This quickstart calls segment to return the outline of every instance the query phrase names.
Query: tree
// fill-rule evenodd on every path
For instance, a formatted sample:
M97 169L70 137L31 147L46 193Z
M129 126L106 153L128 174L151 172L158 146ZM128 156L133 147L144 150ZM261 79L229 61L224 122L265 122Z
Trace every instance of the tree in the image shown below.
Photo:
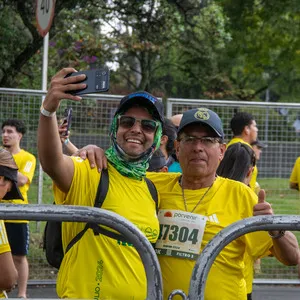
M70 65L80 70L107 64L112 68L111 79L111 93L126 93L133 90L142 89L164 96L194 98L205 97L221 99L239 99L246 100L257 99L268 87L281 96L281 100L298 99L299 89L299 18L300 2L296 0L223 0L208 1L186 0L145 0L141 1L129 0L88 0L84 1L67 0L56 2L56 16L50 32L49 77L61 68ZM1 86L14 87L41 88L41 79L42 39L38 34L35 25L33 1L0 0L1 33L0 80Z
M31 77L32 75L21 68L39 51L43 43L43 39L38 33L35 24L35 1L9 0L0 0L0 11L1 29L1 34L0 38L1 42L0 49L1 53L0 60L0 86L11 87L15 85L15 78L17 74L23 72L23 75ZM55 8L55 15L58 15L62 9L71 9L76 7L81 1L77 0L66 0L62 1L57 1ZM56 23L57 19L54 19L53 25L50 32L50 40L56 33ZM80 4L84 6L86 4Z

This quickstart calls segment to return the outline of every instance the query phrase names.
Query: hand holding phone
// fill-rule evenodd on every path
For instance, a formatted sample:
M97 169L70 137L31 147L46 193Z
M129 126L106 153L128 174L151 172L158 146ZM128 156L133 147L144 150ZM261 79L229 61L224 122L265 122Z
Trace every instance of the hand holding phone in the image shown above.
M65 117L64 123L67 123L67 127L65 132L64 135L65 136L67 136L70 128L71 127L72 115L72 107L68 107L70 108L66 108L64 113L64 117Z
M86 84L86 88L68 92L74 95L79 95L92 93L96 93L105 92L109 90L109 72L108 68L104 67L103 68L83 71L70 73L71 74L66 75L66 77L75 76L82 74L86 74L86 78L80 83L84 83Z

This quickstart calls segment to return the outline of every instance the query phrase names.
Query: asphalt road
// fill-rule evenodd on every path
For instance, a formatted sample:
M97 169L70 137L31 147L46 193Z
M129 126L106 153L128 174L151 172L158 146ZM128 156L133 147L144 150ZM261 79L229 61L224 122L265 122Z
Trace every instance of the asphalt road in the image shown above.
M268 286L262 285L254 285L253 296L253 300L300 300L300 286L277 286L266 285ZM43 285L39 286L28 286L28 299L58 299L55 291L55 286L46 286ZM16 297L16 289L8 295L10 299Z
M254 286L253 295L253 300L299 300L300 298L300 286L277 286L266 285L268 286L260 285L256 285Z

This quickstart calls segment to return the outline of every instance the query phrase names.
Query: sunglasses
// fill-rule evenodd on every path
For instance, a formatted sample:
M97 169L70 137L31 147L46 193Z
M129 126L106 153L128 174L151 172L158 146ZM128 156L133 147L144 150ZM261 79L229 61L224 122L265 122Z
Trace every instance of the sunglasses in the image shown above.
M140 119L129 116L121 115L122 116L118 116L118 118L119 126L120 126L126 129L129 129L133 127L137 121L141 124L141 127L143 131L149 133L153 133L155 132L157 128L159 123L158 122L154 120L144 119Z

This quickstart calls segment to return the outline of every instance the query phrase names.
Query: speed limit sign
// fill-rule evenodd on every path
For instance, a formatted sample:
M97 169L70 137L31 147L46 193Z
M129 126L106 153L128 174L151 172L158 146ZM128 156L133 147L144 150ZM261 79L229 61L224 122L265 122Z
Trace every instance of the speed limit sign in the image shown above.
M55 0L37 0L36 3L36 14L37 24L38 30L41 36L43 37L49 32L52 22L54 16L55 6Z

